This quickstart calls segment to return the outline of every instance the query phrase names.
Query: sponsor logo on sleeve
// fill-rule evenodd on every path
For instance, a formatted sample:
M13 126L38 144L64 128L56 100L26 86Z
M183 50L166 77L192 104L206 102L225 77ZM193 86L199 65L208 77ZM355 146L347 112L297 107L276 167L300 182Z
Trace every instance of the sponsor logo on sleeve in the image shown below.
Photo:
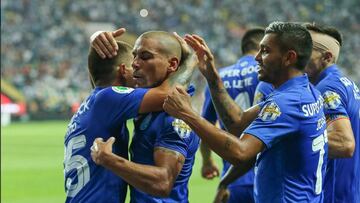
M125 94L130 93L135 90L132 88L125 87L119 86L114 86L113 85L112 90L120 94Z
M265 121L273 121L277 119L281 114L281 112L279 107L275 102L271 102L271 103L265 105L262 109L258 117L262 120Z
M336 109L341 103L340 96L336 92L330 91L326 91L323 95L324 101L324 105L326 109Z
M174 119L174 121L172 123L173 128L175 132L177 132L178 135L183 139L189 137L192 130L191 129L183 120L178 119Z

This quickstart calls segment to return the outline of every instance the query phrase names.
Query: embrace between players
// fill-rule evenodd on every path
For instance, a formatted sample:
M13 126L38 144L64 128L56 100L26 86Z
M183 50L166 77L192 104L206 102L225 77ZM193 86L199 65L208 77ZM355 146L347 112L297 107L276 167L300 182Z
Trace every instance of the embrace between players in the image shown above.
M188 202L188 183L201 138L203 161L203 176L210 179L219 174L218 170L211 158L210 148L232 165L225 168L214 202L247 202L360 202L359 136L360 93L354 82L341 75L336 65L342 41L341 36L336 29L312 24L303 25L286 22L273 22L264 30L257 30L250 38L249 48L242 49L244 56L233 66L217 70L213 56L205 41L199 35L187 35L183 38L177 35L161 31L152 31L142 34L136 41L134 47L114 39L126 32L123 28L110 32L100 32L93 35L88 59L90 79L94 89L70 121L65 139L65 157L64 162L66 202L125 202L128 184L130 184L130 202ZM204 106L204 119L192 109L189 96L194 90L188 83L195 65L207 80L209 97ZM134 134L128 150L129 138L125 120L134 119ZM210 121L206 116L208 106L217 111ZM259 78L269 90L266 94L260 90ZM222 129L217 128L214 124L219 117ZM127 158L130 150L130 162ZM240 183L231 185L234 181Z

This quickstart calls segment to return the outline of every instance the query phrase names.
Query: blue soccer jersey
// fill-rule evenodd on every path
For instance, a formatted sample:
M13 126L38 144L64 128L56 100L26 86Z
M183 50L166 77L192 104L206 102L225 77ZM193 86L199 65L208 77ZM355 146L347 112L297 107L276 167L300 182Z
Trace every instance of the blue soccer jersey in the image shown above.
M135 89L123 87L110 87L104 88L96 87L89 97L83 102L78 111L74 115L71 120L65 138L65 146L64 169L66 198L66 202L86 202L107 203L112 202L117 203L125 201L127 185L123 180L110 171L101 166L96 165L91 158L90 149L96 137L102 136L105 141L112 136L116 138L113 149L114 153L125 158L128 158L128 136L126 126L126 120L137 116L140 105L144 95L148 91L145 89Z
M131 202L137 203L166 202L188 202L188 184L195 158L195 154L199 146L199 139L197 135L193 133L190 127L181 120L173 118L164 112L159 112L157 113L151 113L138 116L134 121L135 125L135 130L130 149L131 161L141 164L151 165L155 165L154 158L154 148L159 147L166 148L180 153L185 157L185 161L183 165L182 169L175 182L172 190L168 198L163 198L150 195L139 190L131 186Z
M274 88L272 84L266 82L260 81L257 86L256 89L254 98L253 105L256 105L266 100L266 98L270 96L270 95L274 90Z
M220 69L219 72L224 85L227 91L231 97L242 109L247 109L251 107L253 100L256 88L258 84L258 74L257 72L258 66L253 56L247 55L239 59L236 64L226 67ZM205 100L203 110L203 117L210 122L214 123L218 120L215 109L212 103L210 91L207 87L205 95ZM234 194L239 193L237 186L252 186L254 181L254 172L252 168L249 172L229 185L230 194ZM223 161L223 167L222 176L224 176L231 165L231 164L224 160ZM239 200L233 199L230 197L230 202L238 202ZM220 126L222 129L226 129L221 121L220 122ZM252 193L249 198L252 199ZM249 201L242 199L243 201L250 202Z
M336 65L333 65L325 69L320 75L316 88L321 92L324 99L325 116L342 115L348 117L350 120L355 140L355 150L352 158L348 158L334 159L330 159L328 163L327 172L325 177L324 196L325 202L334 203L338 202L355 203L360 203L360 152L359 148L360 144L360 122L359 118L360 114L360 93L359 89L355 83L342 75Z
M323 99L318 91L310 84L306 75L293 78L283 84L272 93L263 104L260 112L258 116L244 132L258 138L265 144L266 148L258 155L255 167L255 173L254 196L256 202L321 202L323 201L323 195L322 188L327 160L327 149L326 121L323 110Z

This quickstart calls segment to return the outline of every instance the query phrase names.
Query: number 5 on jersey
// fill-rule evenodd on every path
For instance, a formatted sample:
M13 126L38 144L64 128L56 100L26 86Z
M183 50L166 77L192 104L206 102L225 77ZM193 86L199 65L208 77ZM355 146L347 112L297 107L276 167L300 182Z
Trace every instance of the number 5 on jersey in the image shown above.
M66 190L67 196L72 197L73 197L89 182L90 178L89 166L87 161L84 157L80 155L76 155L72 156L73 152L73 150L78 149L85 147L86 143L86 139L84 135L80 135L75 137L74 137L68 142L67 146L65 146L64 172L65 174L69 172L74 169L76 170L77 175L77 183L74 183L76 179L76 177L72 178L68 177L66 180Z

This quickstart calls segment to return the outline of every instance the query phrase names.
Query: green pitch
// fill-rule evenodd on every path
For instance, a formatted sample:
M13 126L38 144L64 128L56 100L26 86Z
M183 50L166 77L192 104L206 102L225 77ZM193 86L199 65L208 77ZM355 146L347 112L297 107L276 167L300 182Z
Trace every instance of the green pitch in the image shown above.
M63 179L63 143L64 135L66 130L67 122L63 121L55 121L51 122L14 123L6 127L1 127L1 202L6 203L35 203L64 202L65 198ZM206 202L212 202L219 179L208 181L201 178L200 171L201 158L198 152L189 185L190 194L189 199L191 203ZM217 157L216 159L220 167L220 159Z

